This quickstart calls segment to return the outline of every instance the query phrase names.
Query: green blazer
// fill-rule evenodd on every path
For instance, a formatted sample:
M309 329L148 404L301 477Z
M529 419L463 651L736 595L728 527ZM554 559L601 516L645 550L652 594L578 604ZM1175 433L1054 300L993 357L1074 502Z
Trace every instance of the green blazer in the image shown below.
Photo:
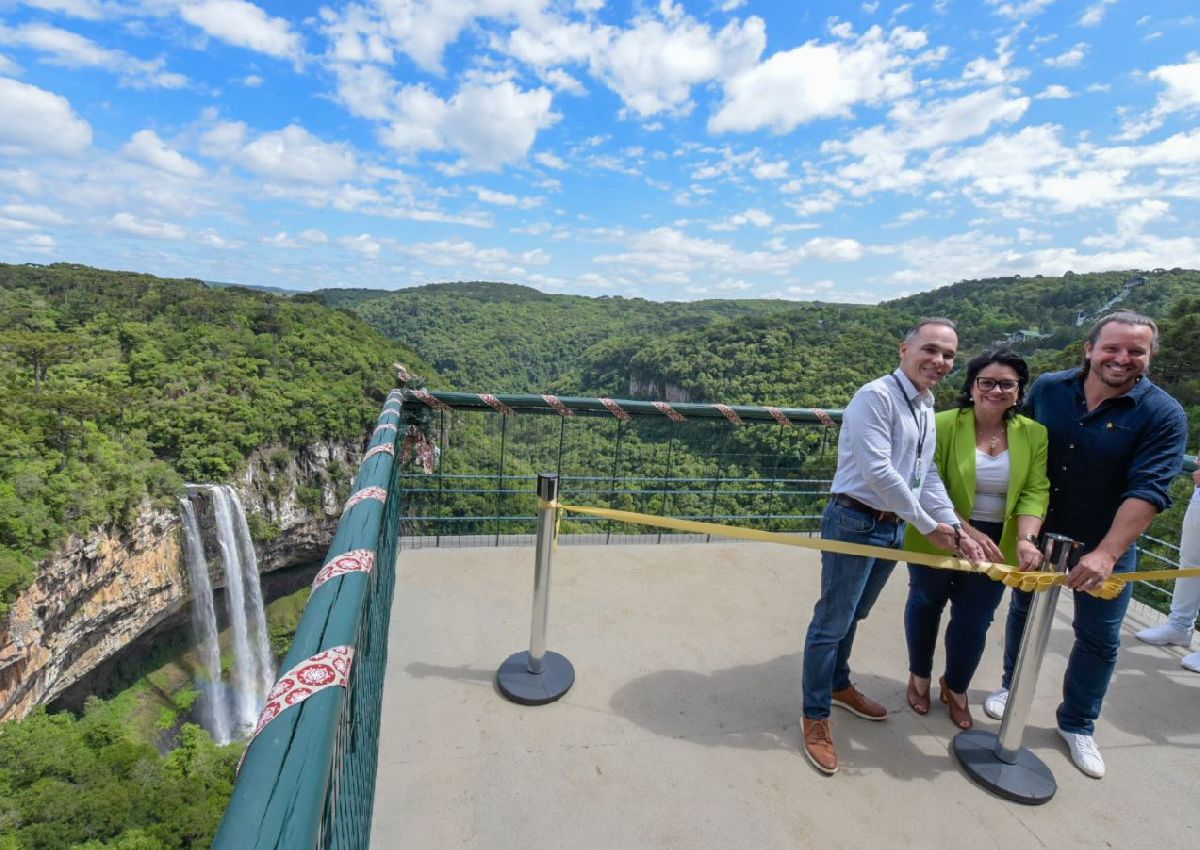
M1046 516L1050 487L1046 472L1048 436L1046 427L1020 414L1009 419L1006 426L1010 465L1010 478L1006 501L1006 512L1000 548L1008 564L1016 564L1017 515ZM974 411L970 408L957 408L938 413L935 418L936 428L935 464L956 510L963 517L970 517L975 497L975 463L976 439ZM905 533L904 548L911 551L939 554L946 554L910 525Z

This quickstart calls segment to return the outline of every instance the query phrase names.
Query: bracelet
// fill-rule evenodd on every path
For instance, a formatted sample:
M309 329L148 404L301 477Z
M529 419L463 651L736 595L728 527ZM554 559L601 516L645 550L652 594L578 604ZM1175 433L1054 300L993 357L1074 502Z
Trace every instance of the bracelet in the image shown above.
M956 546L961 547L962 538L963 534L961 524L956 523L952 525L953 530L954 530Z

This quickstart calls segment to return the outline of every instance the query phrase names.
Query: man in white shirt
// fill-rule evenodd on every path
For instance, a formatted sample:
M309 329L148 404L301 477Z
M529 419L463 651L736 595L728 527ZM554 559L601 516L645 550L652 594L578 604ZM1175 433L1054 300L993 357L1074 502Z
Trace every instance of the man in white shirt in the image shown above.
M900 367L894 372L860 387L844 412L838 447L838 464L821 527L821 538L896 549L902 541L905 521L912 524L938 547L978 563L983 556L978 544L962 533L950 499L933 463L936 436L932 390L953 367L959 341L952 322L946 318L922 319L900 345ZM861 693L851 682L849 663L857 622L867 617L895 564L895 560L822 552L821 594L806 634L803 668L804 754L822 774L836 773L838 762L830 728L831 705L837 705L866 720L885 720L888 709Z

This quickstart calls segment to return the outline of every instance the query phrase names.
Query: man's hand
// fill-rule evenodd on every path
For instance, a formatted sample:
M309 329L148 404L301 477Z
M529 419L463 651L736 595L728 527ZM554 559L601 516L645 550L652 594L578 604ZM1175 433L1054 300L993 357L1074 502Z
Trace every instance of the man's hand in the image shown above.
M1077 564L1068 574L1066 581L1066 587L1076 590L1094 590L1100 587L1103 583L1112 573L1117 559L1101 550L1094 550L1081 557Z
M966 534L961 532L957 533L954 527L946 523L939 523L935 528L925 535L934 545L959 557L964 557L974 565L978 565L981 561L985 560L981 547Z
M1018 541L1016 549L1018 558L1018 566L1021 571L1028 571L1036 569L1040 566L1043 559L1042 553L1036 544L1026 539Z
M1200 466L1198 466L1196 470L1192 473L1192 477L1194 482L1196 486L1200 486Z

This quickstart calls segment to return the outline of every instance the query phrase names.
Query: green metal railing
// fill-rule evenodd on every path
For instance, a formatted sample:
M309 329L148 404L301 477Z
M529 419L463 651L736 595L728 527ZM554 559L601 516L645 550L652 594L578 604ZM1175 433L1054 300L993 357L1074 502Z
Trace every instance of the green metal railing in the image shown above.
M351 502L374 487L390 495L385 501L365 497L343 512L326 561L363 549L374 553L374 570L348 573L322 584L310 597L281 670L288 671L310 657L334 647L348 646L355 650L347 687L329 687L275 715L249 743L229 805L212 846L221 850L319 848L364 848L369 845L388 626L393 591L399 505L393 478L397 466L393 460L400 419L400 395L390 394L368 447L368 456L358 472Z
M836 428L842 411L600 399L592 398L406 391L406 414L418 418L437 441L441 462L431 476L405 469L398 482L404 493L401 546L495 544L503 537L532 534L537 504L533 483L538 472L556 472L562 500L716 522L733 520L776 531L813 531L816 527L836 461ZM564 540L584 534L647 533L645 529L592 518L572 517L563 521Z
M213 846L218 849L368 848L396 549L409 546L495 545L501 542L531 542L538 505L534 485L537 471L558 472L561 500L776 530L815 531L836 463L836 430L842 411L692 404L527 395L496 395L405 390L390 394L367 450L388 446L368 457L357 474L354 494L382 487L387 500L365 499L344 511L326 560L365 548L376 553L373 572L345 574L312 592L282 671L334 646L352 646L356 653L347 687L331 687L278 714L249 744L232 797ZM661 541L673 534L596 518L563 518L561 542L611 542L616 537ZM1161 517L1142 540L1144 551L1162 564L1176 564L1180 505ZM423 440L439 454L436 470L419 471L401 462L407 451ZM1137 583L1138 597L1163 610L1169 602L1168 590ZM1188 457L1185 472L1195 470L1196 458Z

